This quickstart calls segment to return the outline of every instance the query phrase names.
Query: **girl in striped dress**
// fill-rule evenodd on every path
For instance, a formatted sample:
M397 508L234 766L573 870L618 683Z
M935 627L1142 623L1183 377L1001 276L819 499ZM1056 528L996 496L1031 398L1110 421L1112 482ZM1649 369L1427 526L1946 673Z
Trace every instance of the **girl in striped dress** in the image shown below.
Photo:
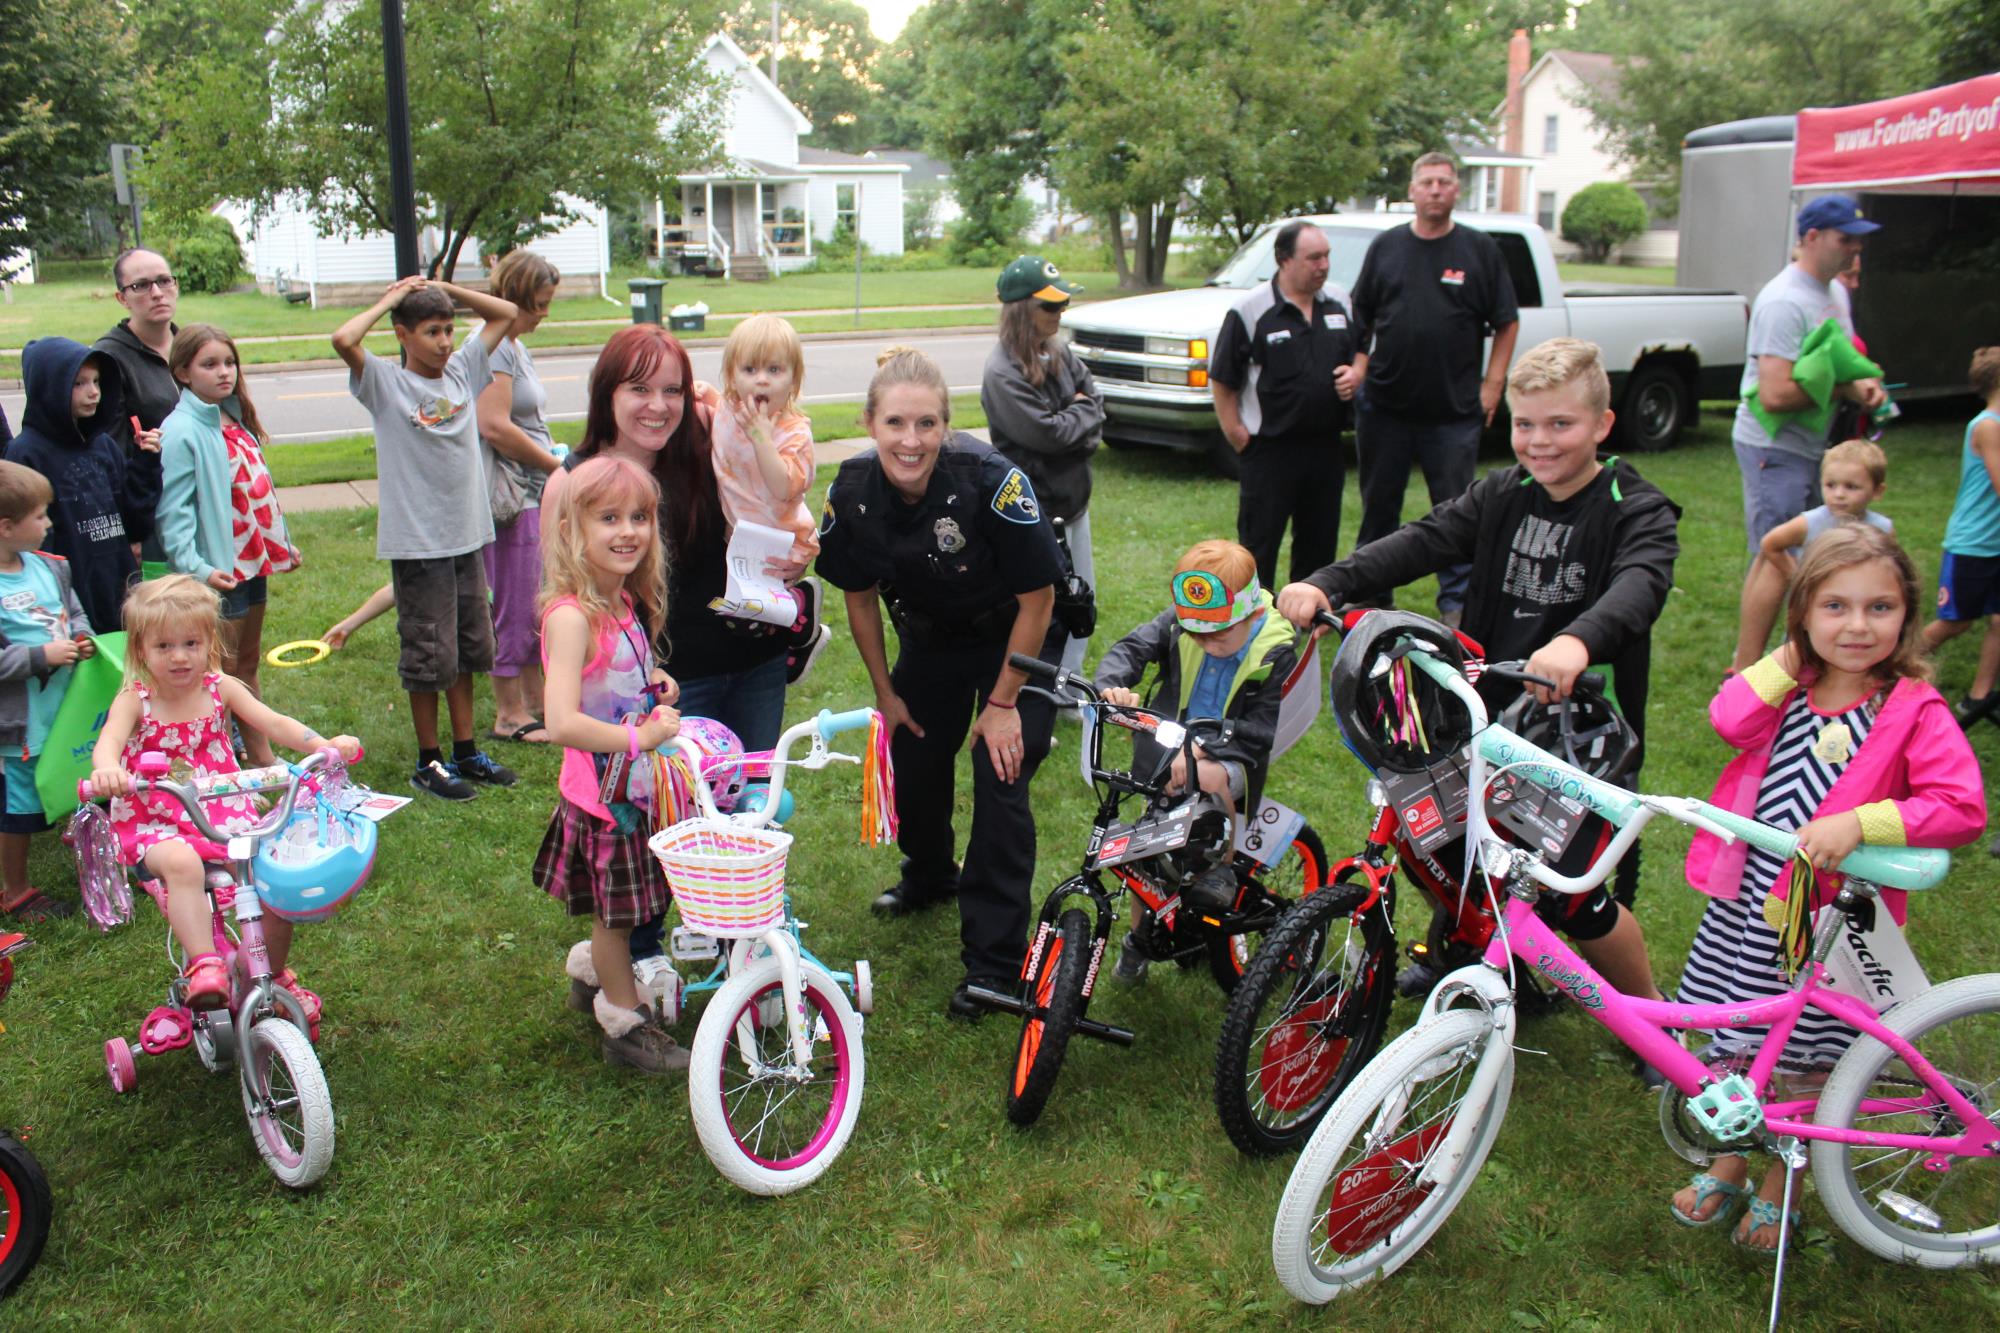
M1917 624L1918 584L1913 564L1889 534L1851 523L1827 532L1807 550L1789 592L1785 641L1774 653L1725 682L1710 708L1719 735L1740 751L1717 783L1713 803L1798 834L1799 846L1818 871L1814 906L1823 907L1838 891L1837 877L1825 874L1862 843L1955 848L1983 832L1986 805L1978 764L1943 697L1929 684ZM1675 998L1687 1004L1722 1004L1785 993L1792 986L1777 960L1778 934L1763 914L1767 898L1784 895L1789 864L1741 841L1726 846L1706 832L1697 836L1686 863L1689 882L1713 898L1702 919ZM1752 1250L1775 1251L1784 1178L1774 1169L1751 1198L1746 1157L1728 1153L1673 1198L1672 1215L1686 1226L1722 1225L1747 1203L1748 1214L1732 1238ZM1831 1017L1808 1009L1785 1046L1784 1064L1811 1086L1858 1034ZM1708 1060L1748 1059L1765 1037L1764 1029L1717 1031ZM1885 891L1881 904L1899 924L1904 919L1904 893Z

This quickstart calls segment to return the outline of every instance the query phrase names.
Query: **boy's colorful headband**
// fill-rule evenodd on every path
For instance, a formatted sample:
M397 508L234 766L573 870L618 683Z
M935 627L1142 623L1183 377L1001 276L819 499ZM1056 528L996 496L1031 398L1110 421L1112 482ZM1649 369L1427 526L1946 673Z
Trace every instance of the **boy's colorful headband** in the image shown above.
M1172 584L1177 620L1190 633L1215 633L1231 628L1257 612L1260 596L1260 584L1255 575L1231 598L1221 577L1208 571L1188 570L1175 575Z

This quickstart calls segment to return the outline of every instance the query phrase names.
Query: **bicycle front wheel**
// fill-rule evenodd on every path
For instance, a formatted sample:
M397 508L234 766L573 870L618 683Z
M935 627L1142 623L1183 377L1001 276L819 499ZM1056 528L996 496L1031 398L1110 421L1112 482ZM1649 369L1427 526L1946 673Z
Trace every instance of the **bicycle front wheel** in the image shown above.
M1366 885L1338 884L1302 899L1271 931L1230 999L1217 1047L1213 1098L1223 1127L1239 1150L1254 1156L1297 1150L1380 1043L1394 990L1393 933L1382 910L1356 915L1367 896Z
M0 1297L13 1289L36 1266L50 1231L53 1207L51 1187L36 1157L11 1134L0 1132Z
M1092 934L1089 918L1080 908L1070 908L1061 913L1041 964L1035 992L1029 998L1039 1012L1025 1019L1010 1077L1006 1105L1006 1117L1015 1125L1030 1126L1039 1118L1059 1074L1071 1036L1085 1008L1084 989L1091 958Z
M284 1017L263 1018L250 1029L240 1079L243 1106L259 1153L281 1184L300 1190L318 1182L330 1165L335 1147L335 1123L331 1097L319 1061L305 1033Z
M1268 868L1258 864L1251 873L1243 874L1246 888L1293 904L1320 891L1325 886L1328 861L1322 840L1309 824L1303 824L1276 864ZM1237 933L1232 935L1214 934L1209 935L1209 958L1212 976L1225 995L1232 995L1268 934Z
M1410 1030L1380 1053L1339 1098L1305 1148L1287 1184L1273 1229L1272 1252L1280 1281L1295 1299L1321 1305L1352 1289L1392 1273L1415 1255L1454 1209L1480 1171L1503 1121L1511 1090L1512 1052L1497 1053L1506 1063L1490 1097L1479 1105L1468 1104L1472 1081L1494 1030L1493 1020L1481 1010L1448 1010ZM1446 1178L1427 1182L1422 1178L1460 1116L1477 1117L1476 1128L1461 1160Z
M1930 1146L1883 1146L1814 1141L1811 1152L1815 1184L1833 1222L1860 1246L1889 1261L1942 1269L2000 1261L2000 1158L1967 1156L1950 1146L1967 1128L1938 1092L1882 1041L1864 1034L1839 1061L1822 1090L1814 1118L1817 1125L1936 1141ZM1889 1011L1883 1026L1910 1043L1935 1072L1989 1120L2000 1117L2000 974L1985 974L1948 981Z
M766 1196L787 1194L813 1182L835 1161L850 1139L860 1110L865 1078L861 1022L835 980L824 969L802 960L799 967L801 1012L793 1017L809 1035L810 1059L802 1066L797 1061L790 1022L762 1023L759 1016L784 1009L783 978L778 958L767 956L731 976L709 1001L690 1050L689 1095L691 1114L704 1151L724 1177L748 1192Z

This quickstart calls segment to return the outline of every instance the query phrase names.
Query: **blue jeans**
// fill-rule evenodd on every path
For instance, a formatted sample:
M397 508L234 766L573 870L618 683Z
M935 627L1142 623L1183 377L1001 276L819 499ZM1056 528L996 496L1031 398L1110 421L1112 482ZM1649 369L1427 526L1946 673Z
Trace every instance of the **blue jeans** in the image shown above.
M1355 545L1357 549L1398 529L1412 462L1422 467L1432 507L1462 495L1474 482L1482 422L1480 416L1436 422L1407 420L1369 407L1364 401L1357 415L1356 428L1359 479L1363 513ZM1438 573L1438 610L1463 609L1467 597L1470 563L1453 565Z
M781 654L767 662L740 672L707 676L679 682L682 689L677 707L681 715L707 717L721 722L737 734L747 751L767 750L775 746L783 727L786 680L785 657ZM634 961L664 954L665 929L663 916L635 926L628 940Z

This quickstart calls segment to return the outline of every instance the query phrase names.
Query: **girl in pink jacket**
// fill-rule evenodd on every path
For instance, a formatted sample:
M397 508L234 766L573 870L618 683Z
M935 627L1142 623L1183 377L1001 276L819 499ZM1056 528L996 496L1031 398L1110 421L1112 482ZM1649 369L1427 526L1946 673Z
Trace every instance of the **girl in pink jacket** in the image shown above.
M1918 581L1912 562L1890 534L1849 523L1826 533L1806 551L1789 593L1785 642L1773 653L1724 683L1709 709L1717 732L1740 752L1724 771L1711 798L1715 804L1798 834L1799 846L1817 869L1815 908L1831 900L1839 886L1830 870L1862 842L1952 849L1979 838L1985 823L1985 799L1979 766L1947 702L1927 681L1918 623ZM1676 995L1683 1004L1717 1004L1784 993L1791 985L1776 960L1779 935L1764 916L1765 901L1786 894L1788 863L1739 841L1729 844L1700 831L1685 862L1688 881L1710 897ZM1749 1213L1732 1237L1740 1245L1767 1252L1775 1248L1784 1175L1772 1170L1752 1199L1744 1156L1722 1155L1673 1199L1672 1215L1686 1226L1726 1223L1747 1200ZM1812 1075L1829 1067L1858 1034L1830 1016L1808 1010L1785 1047L1785 1066ZM1746 1058L1762 1041L1763 1030L1722 1030L1704 1059ZM1905 893L1884 890L1882 904L1899 924L1905 919Z

